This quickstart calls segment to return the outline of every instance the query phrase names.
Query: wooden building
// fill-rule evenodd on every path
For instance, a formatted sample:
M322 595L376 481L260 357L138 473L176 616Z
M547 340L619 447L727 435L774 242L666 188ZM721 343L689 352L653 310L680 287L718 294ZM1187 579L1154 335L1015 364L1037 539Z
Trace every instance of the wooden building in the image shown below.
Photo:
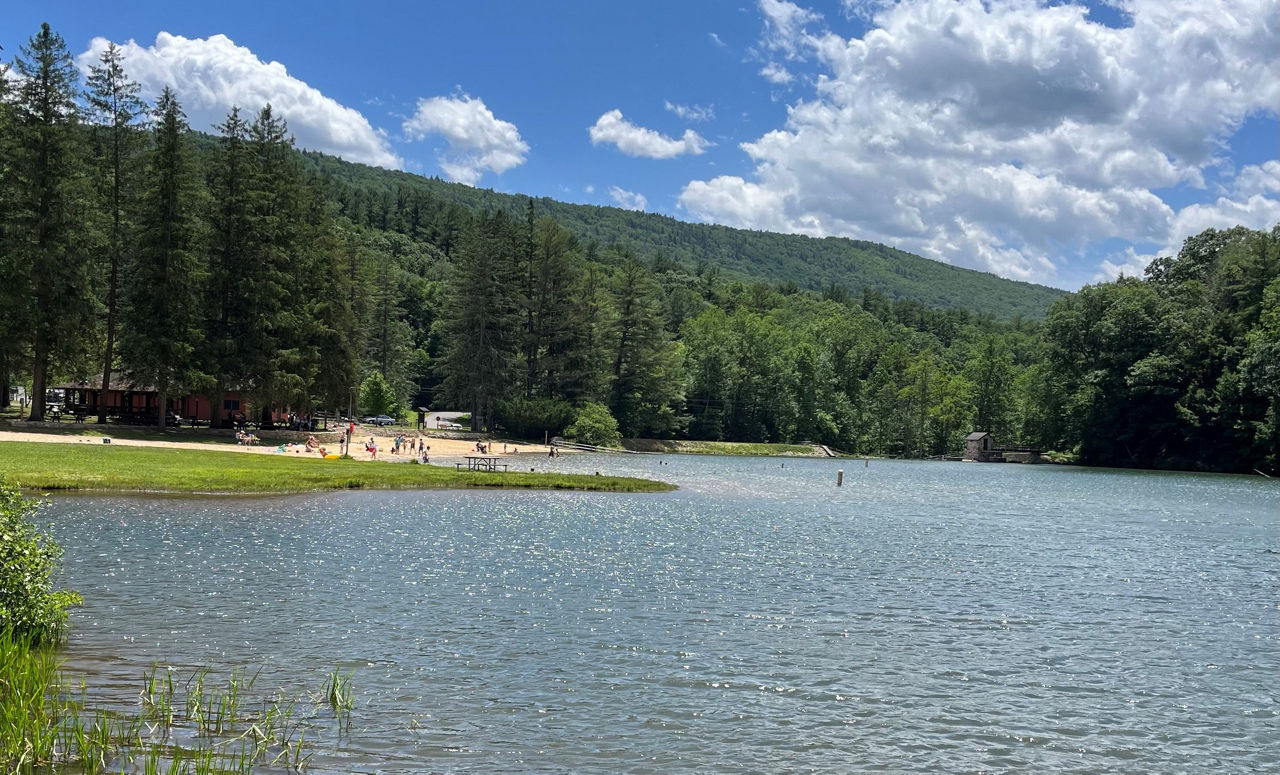
M53 387L66 391L62 414L79 418L96 417L104 406L107 420L130 424L156 424L160 394L153 386L135 384L123 372L113 372L109 391L101 391L101 375L88 380L64 383ZM184 423L231 427L235 423L244 421L246 413L245 402L239 392L225 392L221 399L221 406L215 411L207 397L187 394L171 396L166 401L166 409L170 417L180 417ZM272 422L278 422L287 415L287 411L272 411Z

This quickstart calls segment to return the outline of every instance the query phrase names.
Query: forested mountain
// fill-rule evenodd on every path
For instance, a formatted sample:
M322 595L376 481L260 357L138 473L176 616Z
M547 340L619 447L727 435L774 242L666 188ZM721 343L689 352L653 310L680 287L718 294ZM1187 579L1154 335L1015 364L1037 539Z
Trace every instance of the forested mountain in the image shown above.
M83 87L63 41L46 25L15 57L12 77L0 77L0 385L28 384L33 421L44 417L45 387L66 378L109 380L116 369L166 395L204 394L214 406L233 389L255 410L399 412L421 406L469 410L474 428L527 438L563 432L596 442L643 436L767 442L814 441L855 453L923 457L958 451L970 430L990 430L1000 443L1038 447L1089 464L1276 472L1280 435L1280 231L1208 230L1150 266L1145 277L1093 285L1038 308L1017 294L1057 293L911 257L860 264L918 284L924 297L845 274L828 250L878 254L880 247L695 226L619 210L515 198L295 152L285 123L268 105L250 117L232 109L214 137L191 132L171 91L148 109L109 46ZM796 278L749 279L747 256L780 257ZM1013 307L973 311L945 293L993 303L1007 290ZM809 259L829 267L816 279L800 267Z
M546 197L533 200L539 215L553 218L581 241L604 245L624 245L640 253L672 260L690 272L712 267L728 279L795 284L799 289L818 290L837 285L855 294L865 288L885 294L889 299L909 299L934 308L956 307L1001 318L1042 318L1051 303L1065 293L1059 289L1001 278L994 275L945 264L876 243L838 238L822 239L683 222L667 216L608 207L564 203ZM470 211L502 211L519 218L527 198L416 175L365 166L307 150L307 165L330 182L332 195L342 199L347 214L362 213L375 220L407 198L423 198L437 205L456 205Z

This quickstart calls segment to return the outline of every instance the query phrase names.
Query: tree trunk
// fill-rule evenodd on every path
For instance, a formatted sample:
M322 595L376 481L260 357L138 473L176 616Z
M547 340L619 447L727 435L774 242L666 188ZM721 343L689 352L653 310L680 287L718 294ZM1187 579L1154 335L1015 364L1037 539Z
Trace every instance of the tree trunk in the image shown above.
M46 379L48 360L48 356L41 345L33 363L32 379L33 389L31 399L31 408L28 419L32 421L44 421L46 400L45 402Z
M163 389L158 392L157 425L162 432L166 427L167 413L166 404L167 406L167 392Z
M106 403L107 395L111 385L111 374L114 356L114 345L116 321L118 266L118 258L113 253L110 264L105 347L101 389L98 402L98 424L105 424L107 409Z
M0 409L6 409L11 406L9 381L11 376L8 357L7 353L0 351L0 392Z

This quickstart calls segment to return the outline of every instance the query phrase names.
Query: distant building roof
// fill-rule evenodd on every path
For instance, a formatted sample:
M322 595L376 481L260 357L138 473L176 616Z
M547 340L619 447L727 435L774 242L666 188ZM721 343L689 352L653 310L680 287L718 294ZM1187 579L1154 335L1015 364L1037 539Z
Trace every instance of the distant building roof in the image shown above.
M157 392L155 386L137 385L122 371L111 371L111 389L128 392ZM100 373L85 380L71 381L50 387L54 389L100 389L102 384L102 374Z
M966 436L966 441L974 441L982 439L982 438L990 435L990 433L985 431L976 431L971 433Z

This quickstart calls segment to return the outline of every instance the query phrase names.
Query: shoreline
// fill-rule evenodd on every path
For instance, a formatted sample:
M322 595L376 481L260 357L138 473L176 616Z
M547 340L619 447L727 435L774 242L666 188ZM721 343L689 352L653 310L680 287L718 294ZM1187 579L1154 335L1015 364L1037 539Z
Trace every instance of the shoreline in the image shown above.
M453 465L413 464L408 456L392 456L388 459L323 459L315 454L275 453L274 448L167 444L162 442L104 444L58 438L38 440L0 440L0 478L18 488L35 492L217 496L266 495L361 489L512 489L617 492L668 492L676 487L661 481L629 477L555 473L489 472L458 470ZM466 450L437 457L452 461L466 454ZM458 441L464 447L474 447L466 441ZM238 450L247 454L224 454Z

